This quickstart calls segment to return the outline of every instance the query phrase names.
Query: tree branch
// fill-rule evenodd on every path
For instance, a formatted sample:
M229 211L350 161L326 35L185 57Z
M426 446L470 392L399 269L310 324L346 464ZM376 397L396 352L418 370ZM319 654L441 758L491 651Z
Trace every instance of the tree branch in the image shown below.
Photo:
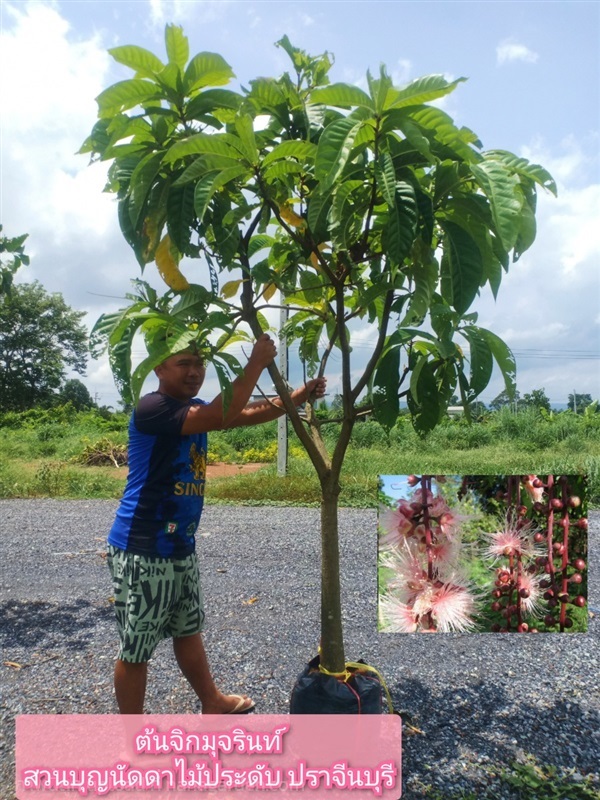
M394 294L394 290L390 290L386 295L380 328L377 342L372 355L362 375L351 394L352 401L355 402L358 397L367 384L371 377L383 350L385 342L390 317Z

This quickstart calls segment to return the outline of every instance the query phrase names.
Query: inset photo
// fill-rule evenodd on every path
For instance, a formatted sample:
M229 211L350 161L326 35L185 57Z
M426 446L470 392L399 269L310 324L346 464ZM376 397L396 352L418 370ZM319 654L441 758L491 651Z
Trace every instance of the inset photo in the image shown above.
M498 633L587 632L587 481L584 475L379 475L378 554L378 631L388 633Z

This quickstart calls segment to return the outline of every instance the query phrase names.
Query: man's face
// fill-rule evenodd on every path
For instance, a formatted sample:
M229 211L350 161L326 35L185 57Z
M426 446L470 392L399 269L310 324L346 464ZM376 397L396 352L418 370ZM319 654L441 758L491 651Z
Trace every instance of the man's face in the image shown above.
M179 400L186 401L196 396L204 381L206 369L202 358L194 352L184 351L168 358L156 368L155 372L159 379L159 391Z

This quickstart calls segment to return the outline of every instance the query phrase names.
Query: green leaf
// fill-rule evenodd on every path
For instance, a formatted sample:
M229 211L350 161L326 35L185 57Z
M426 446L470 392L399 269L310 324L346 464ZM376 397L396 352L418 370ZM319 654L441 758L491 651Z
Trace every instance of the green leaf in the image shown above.
M517 261L523 253L531 247L535 239L537 231L536 220L534 211L528 202L524 202L521 211L520 225L517 238L514 249L514 260Z
M346 165L357 134L363 122L348 118L342 118L336 120L325 128L318 145L315 166L315 176L320 183L319 190L322 194L331 187Z
M477 330L487 343L497 364L501 370L505 384L505 387L509 397L513 397L516 390L516 362L511 350L508 347L499 337L487 329L477 328Z
M188 96L194 92L206 86L219 86L226 85L235 76L232 69L222 56L218 54L210 52L201 52L192 58L185 71L184 78L184 93Z
M401 347L393 347L385 352L379 363L374 376L373 413L374 419L388 431L394 426L397 421L399 412L399 395L398 397Z
M437 285L438 279L438 265L433 257L424 263L418 262L414 263L411 274L414 282L414 287L406 313L400 324L401 327L414 324L421 324L430 308L433 295Z
M313 161L316 155L317 147L314 143L308 141L292 140L284 140L270 151L264 158L261 165L265 167L275 161L282 159L295 158L302 162L307 161Z
M162 163L163 153L151 153L140 161L134 170L131 176L129 191L130 194L128 210L133 227L137 227L140 217L150 190L159 171Z
M381 154L375 165L375 173L378 187L387 203L391 207L395 207L396 183L396 176L393 161L391 155L386 152Z
M108 50L109 54L118 62L136 71L138 77L143 77L153 79L165 66L160 59L147 49L137 46L129 45L112 48Z
M175 64L180 70L184 69L189 57L189 43L187 38L183 33L183 29L179 26L172 24L167 24L165 31L165 43L169 64Z
M306 170L305 166L295 161L289 161L277 161L265 170L264 169L263 176L265 181L270 184L289 175L296 175L304 173Z
M152 99L158 99L160 95L157 85L141 79L131 79L115 83L95 98L99 108L99 118L109 118L123 111L144 103Z
M483 153L484 158L503 163L510 171L530 179L543 187L549 191L555 196L557 196L557 189L556 184L549 172L539 165L530 163L528 160L517 156L509 151L499 150L491 150Z
M218 155L233 159L237 161L241 161L239 151L225 141L222 134L208 134L200 133L187 138L175 143L167 152L165 156L165 162L170 163L190 155L197 155L203 153Z
M194 192L194 206L198 220L202 221L212 198L217 191L231 181L247 173L247 167L241 164L239 164L218 172L211 172L204 176L196 185Z
M421 435L430 431L437 425L440 415L440 406L434 370L430 362L423 355L419 360L412 374L410 391L407 397L407 401L411 415L411 420L416 431Z
M372 99L362 90L358 86L342 83L338 83L323 87L315 88L310 95L310 102L314 104L324 104L344 108L350 108L354 106L365 107L374 111L374 105Z
M170 238L181 254L186 252L190 241L191 229L195 217L194 208L194 188L191 183L181 187L171 187L167 201L167 225Z
M458 225L449 221L441 223L444 231L443 249L446 275L449 281L451 296L446 298L459 313L463 313L467 311L478 292L483 273L483 263L480 251L476 243L468 233Z
M240 148L246 158L251 165L256 165L259 158L255 135L254 133L252 117L248 114L240 114L236 117L235 126L238 138Z
M388 220L383 231L383 244L386 255L391 266L398 267L410 251L415 237L417 218L417 205L414 190L411 184L404 182L397 182L395 207L389 209Z
M489 199L495 226L504 249L508 252L514 247L521 225L520 215L522 206L522 202L517 191L518 181L517 177L510 174L505 166L498 162L490 160L471 165L472 174L479 185Z
M493 360L492 353L487 338L481 334L479 329L473 326L461 329L460 333L468 340L470 348L470 370L469 391L467 399L470 404L487 386L491 377L493 368Z
M310 229L317 243L329 240L329 234L328 219L332 204L332 194L330 191L323 193L312 191L308 198L307 213L307 218Z
M466 81L466 78L462 77L450 83L445 78L443 75L431 75L419 78L409 84L404 88L397 91L395 96L386 107L386 110L390 108L400 108L406 106L411 106L420 105L445 96L453 91L460 82Z
M265 234L260 234L252 237L248 247L248 257L251 258L262 249L272 247L275 240L272 237Z

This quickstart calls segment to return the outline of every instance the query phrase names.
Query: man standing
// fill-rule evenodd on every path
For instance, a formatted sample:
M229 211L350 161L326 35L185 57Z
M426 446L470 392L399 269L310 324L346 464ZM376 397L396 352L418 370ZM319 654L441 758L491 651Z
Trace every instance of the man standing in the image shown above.
M205 365L198 353L190 349L169 357L154 370L159 380L158 390L143 397L133 413L129 430L129 477L109 538L108 561L114 584L115 608L121 644L114 675L115 694L121 714L142 714L147 680L147 664L160 640L171 637L178 666L201 701L204 714L248 713L255 705L248 696L222 694L212 679L201 636L205 617L195 549L195 536L203 506L208 431L267 422L285 413L280 398L247 403L263 369L271 363L277 353L273 340L265 333L256 341L243 373L233 382L231 402L225 410L221 394L208 404L196 398L205 378ZM325 379L319 377L290 394L296 406L325 394Z

